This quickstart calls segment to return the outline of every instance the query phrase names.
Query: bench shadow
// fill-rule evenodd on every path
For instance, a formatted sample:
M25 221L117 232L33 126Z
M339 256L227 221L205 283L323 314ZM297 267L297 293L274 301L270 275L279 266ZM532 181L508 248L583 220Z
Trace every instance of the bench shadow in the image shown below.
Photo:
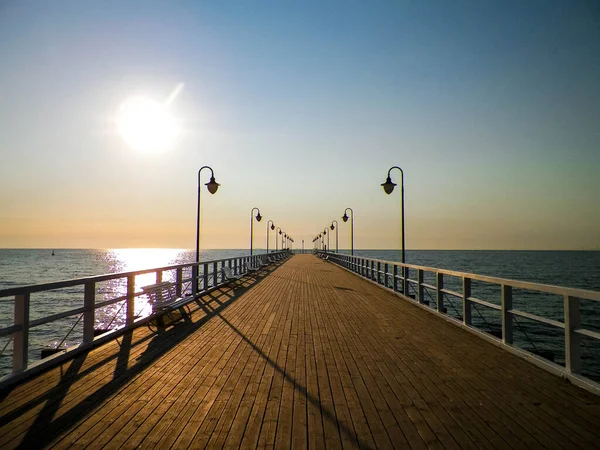
M244 277L237 281L237 286L229 288L224 286L202 295L192 302L196 308L184 315L184 319L167 328L161 327L155 332L136 340L133 335L136 330L131 330L123 334L118 350L85 370L81 369L89 353L97 348L80 354L73 359L57 384L27 403L0 418L0 427L9 424L43 405L40 411L36 414L35 419L25 432L18 448L40 448L52 443L76 424L83 420L107 399L113 395L146 369L158 358L182 342L212 318L217 316L274 271L280 265L273 265L250 277ZM99 388L64 412L59 417L55 417L61 406L64 398L78 380L107 364L117 359L112 378ZM130 358L133 348L147 343L146 350L132 362ZM19 385L7 387L1 398L9 397L11 392ZM203 317L193 321L190 315L194 315L204 313ZM29 381L36 380L34 376Z

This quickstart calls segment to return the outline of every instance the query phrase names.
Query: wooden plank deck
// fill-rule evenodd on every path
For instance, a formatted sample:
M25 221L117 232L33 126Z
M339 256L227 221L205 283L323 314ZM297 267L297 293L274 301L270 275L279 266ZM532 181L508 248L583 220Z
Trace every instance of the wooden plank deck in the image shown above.
M0 392L0 448L308 448L563 448L600 448L600 399L442 320L385 290L311 255L298 255L235 289L222 289L202 298L186 320L153 334L146 326L10 389Z

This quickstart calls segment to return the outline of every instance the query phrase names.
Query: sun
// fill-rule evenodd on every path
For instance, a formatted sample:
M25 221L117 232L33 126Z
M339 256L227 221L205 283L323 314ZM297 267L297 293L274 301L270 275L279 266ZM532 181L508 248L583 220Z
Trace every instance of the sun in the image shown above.
M127 144L136 150L149 153L169 149L175 144L179 133L179 128L177 122L170 112L168 105L160 103L144 96L135 96L127 99L119 106L116 116L116 123L117 129Z

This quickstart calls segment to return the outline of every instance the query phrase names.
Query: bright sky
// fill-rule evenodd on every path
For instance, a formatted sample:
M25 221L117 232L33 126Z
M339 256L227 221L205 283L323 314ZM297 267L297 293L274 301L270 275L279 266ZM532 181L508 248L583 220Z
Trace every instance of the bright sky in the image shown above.
M248 248L251 208L259 207L264 220L254 226L256 246L264 247L266 221L270 219L295 239L295 247L312 248L312 238L336 219L340 226L340 247L349 248L350 223L340 220L347 206L355 212L355 248L399 248L400 239L400 189L387 196L381 188L391 165L404 168L406 239L408 249L600 249L600 5L594 1L375 1L363 2L221 1L159 2L14 1L0 3L0 247L62 248L159 247L195 248L197 169L209 164L221 186L214 196L202 190L202 248ZM115 120L120 105L133 95L164 106L180 130L167 147L151 152L137 149L124 139ZM137 141L160 143L163 135L144 134ZM162 129L162 114L148 133ZM209 181L209 170L202 171L202 184ZM400 184L399 171L393 170L391 179Z

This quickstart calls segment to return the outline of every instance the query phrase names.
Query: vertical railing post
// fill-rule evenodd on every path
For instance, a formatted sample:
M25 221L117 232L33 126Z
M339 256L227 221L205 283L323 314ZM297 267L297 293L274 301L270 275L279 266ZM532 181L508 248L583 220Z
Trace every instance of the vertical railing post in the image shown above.
M398 292L398 267L395 263L393 266L393 288L395 292Z
M183 274L183 269L179 266L176 270L176 295L181 298L182 294Z
M235 258L234 261L234 274L237 275L239 274L238 269L238 262L239 258Z
M126 310L126 324L129 325L133 324L135 315L135 275L127 275L127 287Z
M163 271L161 270L157 270L156 273L156 283L161 283L163 280Z
M463 302L462 307L463 311L463 323L468 326L472 324L472 305L469 299L471 296L471 279L463 276Z
M424 304L424 288L423 284L424 278L424 272L422 269L418 269L418 281L417 279L418 287L418 302L422 304L423 302Z
M442 289L444 288L443 278L443 274L439 272L436 272L437 290L437 298L436 296L437 310L438 312L443 313L444 311L444 302Z
M215 262L213 264L213 286L214 288L217 284L218 272L218 264L219 263Z
M20 327L18 331L13 332L13 372L15 373L24 371L27 367L28 363L28 349L30 297L30 293L15 296L14 313L14 322L15 326Z
M199 268L199 267L196 263L192 267L192 295L195 297L197 295L198 291Z
M403 266L402 274L403 273L404 274L403 279L403 294L408 297L409 295L409 268Z
M203 289L205 292L208 288L208 263L204 263L203 266Z
M84 286L84 306L83 329L83 343L89 343L93 342L94 338L95 310L95 298L96 290L94 281L87 281Z
M376 263L376 279L378 284L382 284L381 281L381 264L378 260Z
M375 281L375 265L374 261L370 260L370 267L371 272L370 274L371 276L371 280Z
M508 285L501 285L501 303L502 325L502 339L504 344L512 345L513 341L513 328L512 313L510 312L512 309L512 286Z
M576 374L580 372L581 366L581 338L575 331L580 325L580 302L579 298L566 295L564 297L564 313L565 335L565 366L568 373Z
M389 283L388 278L389 275L388 270L388 264L386 263L384 263L384 285L387 289ZM393 283L392 286L393 288Z

